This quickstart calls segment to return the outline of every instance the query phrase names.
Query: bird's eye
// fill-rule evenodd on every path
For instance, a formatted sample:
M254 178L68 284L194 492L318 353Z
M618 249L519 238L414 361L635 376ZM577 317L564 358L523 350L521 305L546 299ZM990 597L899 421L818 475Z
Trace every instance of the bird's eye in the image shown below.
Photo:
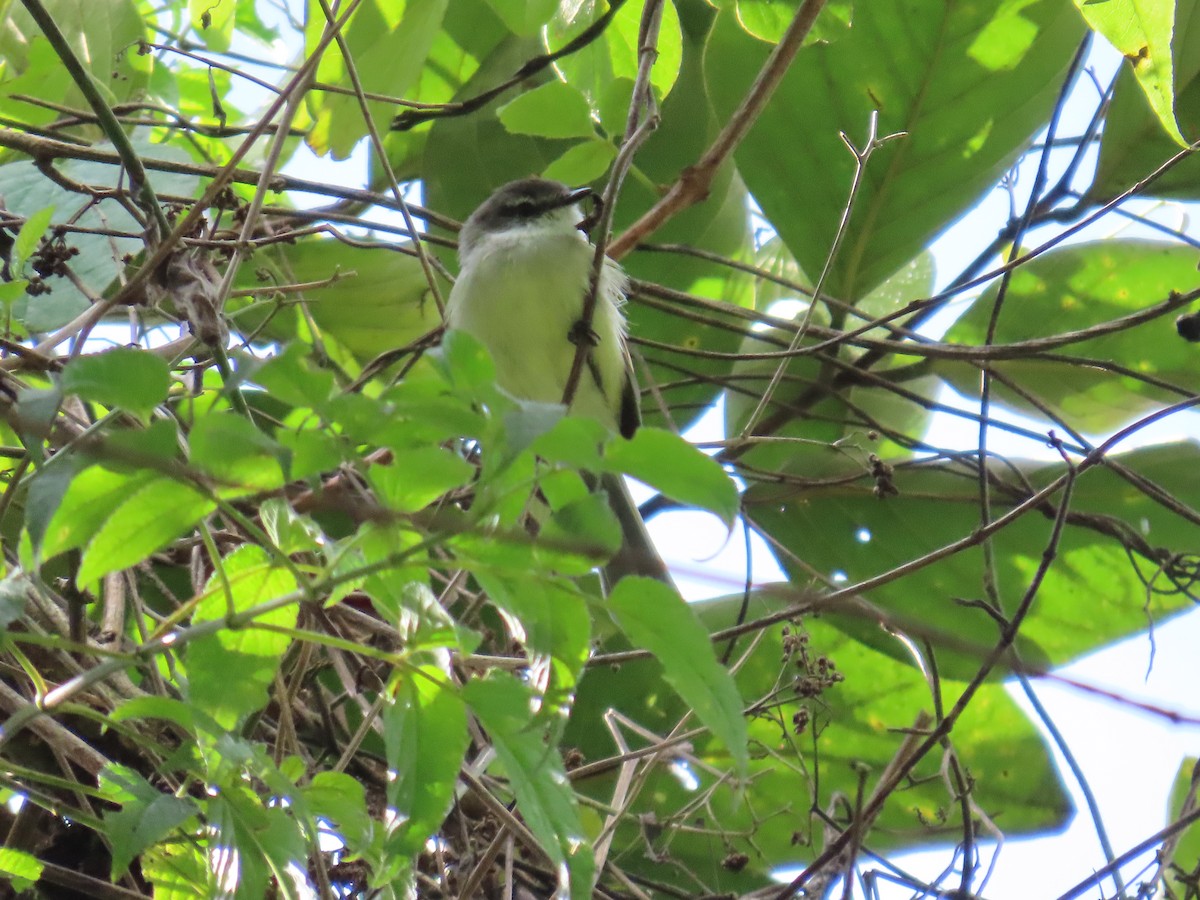
M538 206L530 199L524 198L512 202L509 206L509 210L513 215L524 218L530 218L534 216L538 213Z

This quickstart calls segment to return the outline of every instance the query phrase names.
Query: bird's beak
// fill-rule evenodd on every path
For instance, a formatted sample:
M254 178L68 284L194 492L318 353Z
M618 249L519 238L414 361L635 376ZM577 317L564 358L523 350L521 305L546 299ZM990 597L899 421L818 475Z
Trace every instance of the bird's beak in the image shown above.
M594 191L589 187L583 187L571 191L564 199L563 205L568 205L576 203L594 195Z
M601 195L597 193L587 186L571 191L568 195L568 202L572 204L590 198L594 201L592 208L577 225L577 229L588 235L598 220L601 207Z

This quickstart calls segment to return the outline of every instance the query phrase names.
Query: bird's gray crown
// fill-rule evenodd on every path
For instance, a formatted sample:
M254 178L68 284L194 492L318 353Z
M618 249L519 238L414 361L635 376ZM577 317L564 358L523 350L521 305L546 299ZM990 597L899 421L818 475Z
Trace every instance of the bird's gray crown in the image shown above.
M459 237L460 257L468 255L476 242L484 234L501 232L513 227L536 221L547 215L574 204L590 194L590 189L573 189L557 181L531 177L510 182L499 188L473 212L464 224Z

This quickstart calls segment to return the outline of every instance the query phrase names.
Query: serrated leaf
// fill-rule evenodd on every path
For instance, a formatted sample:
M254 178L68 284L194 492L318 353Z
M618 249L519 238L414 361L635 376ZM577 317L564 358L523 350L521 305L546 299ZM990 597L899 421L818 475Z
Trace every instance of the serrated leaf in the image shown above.
M115 509L109 508L105 519L88 542L83 554L76 581L81 589L103 575L135 565L188 531L215 508L215 502L189 485L164 477L156 476L130 491Z
M609 471L630 475L677 501L711 511L728 524L732 522L738 511L738 492L735 484L716 461L701 452L681 437L665 430L643 427L629 440L614 440L605 448L605 464Z
M453 801L458 772L469 742L465 707L462 700L447 683L445 674L435 666L423 666L407 672L396 686L393 703L386 706L382 714L388 765L392 775L388 785L388 803L400 815L402 823L389 839L389 851L409 857L421 851L429 838L440 826Z
M144 472L134 474L113 472L98 466L91 466L70 478L65 492L45 527L42 548L43 556L48 559L60 553L86 545L104 524L111 513L125 502L128 496L145 485L153 477ZM39 497L39 503L50 503L61 490L65 475L56 471L52 482L43 486L47 493L44 499ZM49 464L45 471L51 472Z
M169 369L165 361L149 351L118 347L99 354L82 355L69 361L63 372L62 381L63 390L89 400L147 417L154 408L165 399L170 383Z
M650 650L662 666L664 678L692 708L699 719L724 743L740 772L745 773L748 762L747 731L741 698L730 673L718 663L708 634L694 613L676 592L657 580L631 575L619 581L607 601L621 629L635 646Z
M464 688L464 696L477 718L490 735L497 755L517 799L517 808L542 848L557 866L566 864L571 900L583 900L592 896L592 884L595 866L592 850L582 827L573 789L567 778L557 747L543 740L542 730L531 723L531 694L527 688L509 674L493 672L488 678L471 680Z
M14 848L5 847L0 849L0 877L7 881L11 881L13 888L19 893L25 891L40 879L44 866L35 856L24 851Z
M162 793L134 770L122 766L106 768L101 774L101 781L109 783L103 787L111 797L116 790L122 798L120 811L107 811L104 815L105 830L112 843L112 878L117 878L126 872L130 864L142 851L161 840L179 825L198 813L199 809L192 799Z
M282 658L292 639L286 634L247 625L239 628L229 627L189 643L185 657L188 670L187 692L189 700L211 715L222 728L232 728L246 715L262 707L267 701L267 692ZM193 618L194 623L222 619L296 592L299 586L290 572L272 563L265 550L255 545L243 545L221 560L221 570L210 577ZM256 616L255 622L286 629L295 627L299 604L290 604ZM237 691L230 691L230 684L237 684Z
M468 483L475 473L475 468L459 455L438 447L424 447L395 451L391 465L371 467L368 477L380 500L387 508L400 513L411 513L421 510L451 490Z
M190 461L217 481L216 490L221 497L233 497L275 489L283 484L283 474L279 459L281 448L265 433L244 417L230 412L210 411L197 420L189 435Z

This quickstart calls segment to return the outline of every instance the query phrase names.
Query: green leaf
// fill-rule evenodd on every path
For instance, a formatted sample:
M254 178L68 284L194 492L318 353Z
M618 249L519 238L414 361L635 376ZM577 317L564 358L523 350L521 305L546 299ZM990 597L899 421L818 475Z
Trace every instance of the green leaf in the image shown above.
M651 486L674 500L712 512L728 524L732 522L738 511L738 488L717 462L677 435L661 429L643 427L629 440L614 440L605 448L605 464L609 471L627 474Z
M395 451L391 466L373 466L368 473L368 477L380 500L388 509L401 513L413 513L425 508L447 492L470 482L476 469L458 454L440 447L423 447Z
M550 657L554 661L552 685L547 689L548 703L557 708L566 708L569 704L576 681L588 656L591 631L587 605L579 589L569 583L542 577L504 577L481 572L475 574L490 601L506 618L510 632L519 637L524 634L524 643L533 654Z
M1017 343L1067 332L1080 331L1136 312L1175 293L1185 294L1200 286L1193 250L1149 241L1110 239L1058 248L1015 270L1010 281L996 331L997 344ZM1177 398L1177 393L1140 379L1072 362L1036 359L998 360L992 365L1018 388L1014 391L997 379L993 384L994 397L1028 416L1045 419L1038 403L1084 432L1108 431ZM1165 320L1139 328L1120 331L1065 346L1058 353L1119 364L1137 373L1166 381L1185 390L1200 391L1200 372L1193 346L1177 338L1170 322ZM947 333L946 339L964 345L980 345L985 338L998 286L985 291ZM943 359L932 368L969 396L978 390L978 368Z
M567 778L557 746L547 743L541 729L534 726L530 712L533 699L528 688L509 674L494 672L484 679L473 679L464 688L464 696L475 715L490 735L499 761L516 797L518 810L543 849L557 867L566 864L571 900L591 898L595 865L591 847L582 827L573 789Z
M45 526L42 547L43 558L49 559L60 553L83 546L91 540L115 509L121 506L129 496L149 482L153 477L144 472L133 474L114 472L94 465L71 477L70 466L55 467L52 462L45 467L47 482L37 488L41 492L34 496L40 510L44 506L51 506L49 521ZM36 527L31 526L30 539L37 539ZM64 481L69 479L65 494L61 493Z
M58 454L37 469L29 482L26 498L25 527L30 540L35 561L41 559L43 539L59 507L79 472L79 460L75 454ZM90 475L88 480L96 482L94 486L95 493L117 493L113 478L122 478L112 473ZM73 514L59 522L71 531L79 524ZM98 467L90 471L97 473L104 472ZM94 527L98 527L100 519L96 517ZM62 551L52 551L50 556ZM87 538L83 537L77 547ZM60 534L59 541L66 536Z
M556 67L567 81L582 91L596 105L613 78L636 79L640 55L638 42L643 6L637 3L625 3L616 13L599 38L557 61ZM683 39L679 16L674 3L664 3L656 48L657 54L651 74L651 84L660 98L670 95L679 75L683 53ZM602 3L559 4L559 15L547 26L547 42L553 48L561 47L598 19L610 7Z
M15 214L29 217L50 206L55 208L52 224L69 224L92 229L96 232L64 235L65 245L79 252L69 260L71 271L92 295L103 295L125 265L124 257L144 251L143 241L136 237L110 236L111 231L139 234L144 226L128 212L116 197L127 185L122 167L88 160L66 160L54 166L67 178L102 191L111 190L113 196L84 204L82 212L79 196L42 175L31 160L0 165L0 193L5 199L5 208ZM97 4L75 0L58 0L47 5L53 8L74 7L69 13L87 24L81 38L86 41L90 59L96 64L103 58L104 80L131 60L147 60L136 53L136 42L143 37L141 21L131 0L98 0ZM19 298L13 305L12 313L30 332L46 332L61 327L90 307L91 299L67 277L51 276L45 280L52 293ZM143 158L178 164L193 162L185 150L172 144L152 143L147 129L141 129L132 139L134 148ZM199 177L149 169L148 178L158 195L193 196ZM115 42L122 49L133 47L135 52L121 52L108 46L103 30L105 15L133 13L129 36ZM29 93L43 99L49 99L39 85L30 87ZM0 35L0 59L6 58L4 35ZM111 145L96 143L96 150L112 152ZM35 45L46 45L39 32ZM122 90L136 81L119 82ZM52 64L61 72L62 68L55 57ZM20 117L30 107L22 103ZM86 105L80 97L76 109Z
M289 635L248 625L237 628L231 626L190 643L186 650L188 698L225 728L233 728L244 716L261 708L268 701L267 693L284 653L293 641ZM270 561L265 550L255 545L243 545L221 560L221 570L210 578L193 617L193 623L223 619L296 592L298 586L293 574ZM298 602L268 611L255 617L254 623L288 629L296 627Z
M417 81L441 27L449 0L425 0L412 3L370 3L359 5L342 31L345 48L352 55L364 92L405 97L411 85ZM318 155L330 154L343 160L367 131L357 97L350 94L314 93L311 99L316 115L305 140ZM322 55L316 78L324 83L345 84L350 80L340 47L334 45ZM305 33L306 53L313 51L327 22L319 7L308 17ZM368 107L379 131L384 133L395 108L390 104L369 100Z
M303 788L303 796L315 815L329 821L334 829L345 842L347 851L355 856L362 855L370 838L373 826L366 804L366 793L361 782L344 772L322 771L314 775L310 783Z
M428 839L441 825L453 802L458 772L469 744L465 706L462 700L446 681L446 674L435 666L421 666L407 671L395 686L394 702L385 706L382 716L388 766L393 776L388 783L388 802L399 814L401 823L389 838L388 849L398 855L413 856L423 850Z
M63 390L77 395L82 399L95 401L109 407L120 408L146 418L158 404L164 401L170 384L170 373L166 362L154 354L144 350L118 347L99 354L79 356L69 361L63 372L62 381Z
M49 206L29 216L21 228L13 242L9 264L11 271L17 273L21 272L25 263L38 247L51 221L54 211L54 206Z
M533 135L550 138L566 138L591 137L595 130L588 101L578 89L567 83L554 80L520 95L497 110L497 116L506 129L512 133Z
M795 15L797 3L780 0L736 0L737 21L748 33L761 40L774 44L779 42ZM823 9L804 41L805 46L818 41L831 42L845 35L850 28L852 16L852 0L832 0Z
M190 458L192 463L215 478L217 495L228 498L272 490L283 484L283 474L279 459L281 448L266 434L244 417L231 412L210 411L197 420L189 435Z
M514 34L524 37L535 36L557 10L559 0L488 0L488 4Z
M1150 99L1135 75L1133 65L1121 66L1105 117L1096 172L1085 201L1097 204L1104 202L1126 190L1180 151L1179 145L1169 129L1164 128ZM1174 117L1184 137L1191 141L1200 136L1200 15L1197 0L1178 0L1175 12L1175 27L1170 39L1174 85ZM1189 199L1200 197L1200 158L1193 154L1144 187L1138 196Z
M115 880L127 871L130 864L142 851L166 837L179 825L198 814L199 810L195 802L189 798L162 793L137 772L125 766L108 766L100 773L101 789L122 807L118 812L106 811L104 815L105 832L112 842L112 876Z
M35 856L19 849L5 847L0 849L0 878L11 882L13 889L19 893L26 891L40 879L44 866Z
M807 273L822 271L849 196L856 162L840 135L863 147L872 113L878 111L878 137L905 132L874 150L825 287L831 294L853 303L918 254L929 240L979 200L1010 167L1048 117L1083 31L1078 15L1057 0L1005 0L999 3L965 4L943 0L920 0L907 4L856 3L853 26L840 41L802 48L771 100L735 154L739 171L767 217ZM719 115L727 116L739 105L771 48L747 35L727 9L715 20L704 55L709 92ZM796 122L804 122L805 140L795 140Z
M395 245L381 241L352 247L338 240L313 238L276 246L256 257L262 264L252 273L247 266L238 286L256 292L256 299L230 301L231 314L240 327L250 332L261 326L265 336L279 340L300 337L305 344L312 341L309 322L315 324L321 338L334 341L363 363L386 351L406 346L440 325L439 312L419 259L396 251ZM302 292L273 297L261 282L265 274L273 283L307 285ZM446 281L439 282L444 298L448 287ZM311 392L317 385L306 385L304 391ZM303 301L303 312L293 301Z
M76 582L81 589L106 574L133 566L167 545L192 528L215 508L215 502L189 485L164 477L156 476L137 487L121 499L118 506L101 511L107 516L86 545Z
M562 574L581 575L588 573L597 565L610 559L621 546L621 528L602 494L589 494L556 510L540 531L536 547L537 558L549 569Z
M543 170L542 177L576 185L588 184L597 181L604 175L615 158L617 150L610 142L595 137L575 145L566 151Z
M669 587L653 579L631 576L620 580L607 600L621 629L635 646L650 650L663 667L664 678L692 708L699 719L726 745L739 771L744 774L748 763L747 730L741 697L729 672L718 663L708 633L686 603Z
M821 822L800 825L790 813L797 808L825 808L833 798L856 796L863 772L872 786L893 760L919 716L931 709L928 683L922 672L843 635L820 619L807 616L803 622L774 626L737 642L732 657L741 663L735 676L742 697L771 698L770 710L748 720L751 754L747 779L730 778L731 758L717 739L701 737L692 742L691 754L702 764L689 766L690 778L681 778L668 766L655 767L618 831L614 846L649 846L654 851L670 849L670 863L656 862L654 853L631 854L624 865L644 876L674 884L690 897L687 879L698 873L712 892L740 896L767 882L772 872L805 858L807 845L822 846ZM1002 816L1008 833L1028 835L1063 825L1073 809L1041 734L1000 683L983 686L954 729L956 751L974 779L973 795L981 806ZM664 682L659 664L653 659L590 667L582 678L564 741L592 761L617 753L604 718L612 708L654 735L669 734L691 710ZM946 805L945 783L939 776L942 757L936 750L919 764L901 802L885 804L873 840L886 849L929 847L931 821L950 832L962 832L958 805ZM668 813L691 808L697 797L705 797L705 822L719 822L725 836L722 853L739 850L750 856L746 867L735 872L720 865L707 831L692 829ZM744 621L742 594L690 605L710 632ZM750 620L784 610L800 596L781 586L750 595L748 613ZM612 798L615 776L579 780L576 787L599 803ZM661 833L644 830L639 819L652 814L663 826ZM962 683L942 680L948 704L961 691ZM820 761L821 779L805 777L815 755Z
M1037 665L1059 665L1134 633L1184 607L1187 601L1177 594L1146 592L1146 573L1195 546L1195 526L1147 497L1139 488L1102 466L1081 475L1074 491L1069 522L1016 644L1025 661ZM750 488L743 497L744 514L782 548L779 558L797 584L807 589L815 575L848 586L907 565L971 535L979 527L978 487L974 477L964 478L958 466L927 463L896 469L892 479L900 494L882 500L874 494L874 481L857 460L843 459L841 470L831 470L824 487L810 490L761 485ZM861 595L882 611L850 607L823 613L823 620L901 662L911 663L911 654L878 626L884 612L895 628L924 638L935 648L941 676L967 680L978 670L979 660L997 642L997 625L989 615L956 599L978 597L984 567L983 550L974 545L909 572L901 579ZM992 538L1002 609L1014 610L1040 563L1053 525L1042 511L1019 518ZM1195 446L1182 442L1113 456L1137 478L1146 479L1170 496L1191 496ZM1023 485L1043 486L1062 474L1062 464L1024 464L1015 475L1007 466L996 465L995 515L999 515L1025 496ZM1130 554L1118 539L1121 534L1144 535L1155 562Z
M1180 133L1174 110L1175 93L1173 72L1172 35L1175 22L1175 0L1075 0L1075 4L1090 27L1102 35L1128 60L1162 127L1181 147L1189 144Z

